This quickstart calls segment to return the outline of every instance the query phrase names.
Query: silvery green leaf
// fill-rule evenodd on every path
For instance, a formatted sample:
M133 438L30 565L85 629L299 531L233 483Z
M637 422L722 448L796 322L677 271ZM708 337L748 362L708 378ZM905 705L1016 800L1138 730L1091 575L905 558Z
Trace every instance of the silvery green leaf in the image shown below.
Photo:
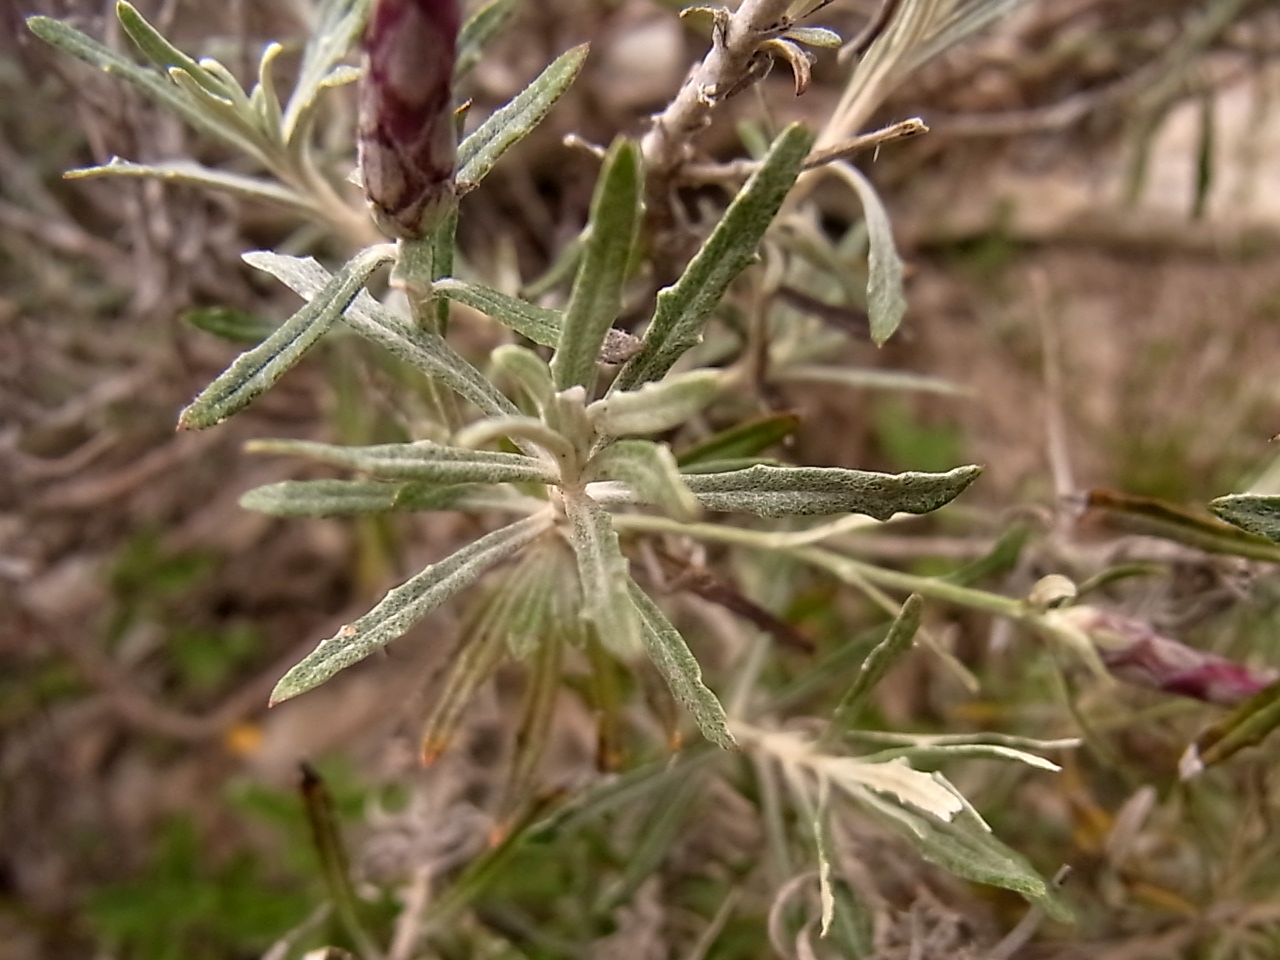
M959 759L983 759L1019 762L1032 767L1049 772L1061 771L1060 765L1030 752L999 744L987 743L949 743L929 744L925 743L877 752L866 759L892 759L900 755L917 765L933 765Z
M396 511L424 511L450 508L467 493L468 487L464 485L442 486L432 483L401 483L376 480L327 480L285 481L256 488L242 495L239 502L243 508L275 516L325 517Z
M719 700L703 681L701 669L682 636L654 601L627 576L631 600L641 620L643 640L649 657L666 682L676 700L687 709L704 737L724 749L737 749L737 743L729 729L727 716Z
M447 277L432 284L432 293L466 305L492 318L530 340L541 345L554 347L559 340L563 326L563 311L538 306L487 287Z
M826 757L822 764L822 770L835 786L860 799L864 799L867 790L892 796L900 804L926 813L937 822L950 823L965 809L963 801L953 790L930 774L911 767L904 757L882 762L870 762L862 758L842 757Z
M172 44L162 35L129 2L117 2L116 15L123 29L146 59L154 66L165 73L174 66L186 72L194 80L209 92L224 99L231 99L232 93L223 77L214 74ZM239 85L233 81L234 88L238 90Z
M454 70L455 83L469 72L479 60L483 46L499 31L515 9L516 0L493 0L478 9L462 26L459 32Z
M607 333L621 310L623 290L640 222L642 179L639 150L633 141L619 138L606 155L597 182L590 212L590 228L551 365L552 374L558 390L583 384L590 391L594 383L597 361Z
M262 158L260 147L237 124L228 122L222 113L208 110L201 102L186 94L164 75L139 65L113 51L72 27L50 17L36 16L27 20L28 27L41 39L83 61L129 82L196 129L222 140L244 153Z
M715 370L695 370L643 385L635 391L614 392L589 406L587 412L596 431L603 436L631 436L661 433L684 424L699 413L715 398L721 384L721 374Z
M972 394L971 389L952 380L906 371L819 365L798 365L780 368L771 374L771 382L787 383L798 382L822 383L858 389L930 393L943 395L960 396Z
M378 267L394 258L394 249L387 244L364 250L349 262L318 291L315 298L282 324L259 345L244 353L182 411L179 420L179 429L197 429L217 424L244 407L281 377L329 328L361 290L368 278Z
M509 344L498 347L490 356L491 374L495 376L505 375L515 382L540 412L547 408L555 391L549 367L540 356L527 348Z
M348 71L334 72L356 41L366 19L369 0L324 0L304 51L297 82L284 113L283 136L286 143L294 141L300 131L304 132L315 110L319 92L327 86L346 81Z
M1249 494L1237 494L1220 497L1210 502L1209 509L1221 519L1253 534L1265 537L1274 542L1280 543L1280 497Z
M70 170L63 176L68 179L83 179L113 176L151 178L209 189L284 207L309 218L314 218L318 212L309 198L276 181L242 175L205 167L193 161L170 161L152 164L141 164L114 157L107 164Z
M495 112L458 146L456 180L462 184L475 184L484 178L506 150L533 130L576 77L587 55L588 46L584 44L569 50L554 61L535 80L510 102Z
M804 27L796 26L786 30L781 36L806 45L820 48L839 49L843 43L841 36L835 31L824 27Z
M878 684L891 667L910 649L920 624L923 602L919 595L912 594L903 604L887 635L868 655L854 680L833 712L830 729L836 732L843 732L854 723L867 696Z
M548 513L526 518L478 539L445 559L429 566L408 581L392 590L370 611L352 623L345 625L332 637L323 641L280 680L271 694L270 703L276 704L319 686L341 670L361 660L405 633L418 621L453 595L477 580L489 568L511 556L541 535L553 525L554 517Z
M642 648L640 618L628 588L630 581L628 562L621 552L617 535L608 512L584 494L565 492L564 505L569 524L570 542L576 557L583 598L583 616L594 624L600 643L622 659L632 659Z
M283 120L281 103L275 86L273 72L274 62L284 50L280 43L268 43L260 59L258 70L258 82L250 94L250 102L264 132L270 141L279 142L283 141L282 124Z
M623 440L609 444L590 459L584 471L584 482L613 480L623 483L633 491L641 501L661 506L677 519L689 521L696 519L700 511L699 503L682 478L674 456L666 445L643 440Z
M573 445L563 436L538 418L515 415L508 415L484 419L471 424L456 434L455 441L463 447L479 447L503 437L515 440L525 440L537 445L562 461L574 459L576 455ZM551 479L543 482L553 482L558 479L558 474L549 472Z
M751 176L677 282L659 293L655 313L644 336L642 350L622 369L612 389L625 391L645 382L661 379L685 351L699 342L707 318L721 301L733 281L754 258L758 244L790 190L811 147L812 135L799 125L791 125L775 141L758 170Z
M782 467L759 465L726 473L686 474L685 480L705 509L728 512L745 512L766 517L862 513L883 521L899 512L919 514L938 509L963 492L982 472L979 466L960 467L944 473L908 472L896 475L831 467Z
M868 792L862 799L863 805L877 813L903 835L925 859L962 878L1016 892L1043 909L1054 919L1069 921L1072 914L1024 857L997 839L975 815L966 810L958 814L949 823Z
M868 231L869 248L868 259L867 307L872 339L878 345L883 345L897 329L906 310L906 301L903 289L903 264L894 244L892 229L887 213L870 181L855 167L844 163L840 168L861 199Z
M528 482L553 483L557 477L552 467L543 461L515 453L469 449L464 446L448 446L426 441L365 446L344 446L297 440L254 440L245 447L251 452L301 456L316 461L372 474L386 479L431 481L440 484Z
M205 86L198 78L191 76L184 66L172 66L168 69L171 76L178 72L186 75L208 92L210 96L232 103L247 127L253 127L254 118L250 110L250 102L247 94L231 71L220 62L212 58L202 58L197 65L214 79L225 93L221 94Z
M489 416L518 413L517 408L472 365L449 346L439 335L413 327L363 290L355 297L343 317L344 322L362 336L380 345L402 360L445 384ZM295 258L267 251L245 253L242 258L252 266L274 276L305 299L310 300L329 282L329 272L312 258Z

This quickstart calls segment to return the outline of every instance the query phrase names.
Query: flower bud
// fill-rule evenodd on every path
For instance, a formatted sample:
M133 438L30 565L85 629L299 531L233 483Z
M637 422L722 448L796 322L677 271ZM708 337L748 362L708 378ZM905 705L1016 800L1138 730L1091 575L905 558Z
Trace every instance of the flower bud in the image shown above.
M1106 668L1119 679L1132 684L1225 706L1238 705L1276 679L1279 674L1273 669L1254 669L1232 660L1188 646L1157 634L1151 624L1085 605L1053 612L1048 616L1084 633L1093 644Z
M361 82L359 110L359 160L365 191L380 229L400 239L420 239L428 232L434 213L454 198L454 176L457 139L452 96L452 82L460 17L457 0L375 0L364 36L365 72Z

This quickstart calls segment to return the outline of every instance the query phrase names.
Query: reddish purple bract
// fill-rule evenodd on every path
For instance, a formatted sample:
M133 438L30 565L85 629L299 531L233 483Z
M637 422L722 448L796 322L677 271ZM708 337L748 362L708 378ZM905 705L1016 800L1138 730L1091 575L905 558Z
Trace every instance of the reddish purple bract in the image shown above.
M366 66L360 92L359 158L366 194L380 228L399 239L421 239L427 232L434 212L454 198L456 135L452 94L452 82L460 17L457 0L379 0L374 5L364 37Z
M1274 669L1256 669L1157 634L1150 624L1115 613L1081 605L1054 614L1084 632L1092 641L1108 670L1118 678L1132 684L1225 706L1237 706L1278 678Z

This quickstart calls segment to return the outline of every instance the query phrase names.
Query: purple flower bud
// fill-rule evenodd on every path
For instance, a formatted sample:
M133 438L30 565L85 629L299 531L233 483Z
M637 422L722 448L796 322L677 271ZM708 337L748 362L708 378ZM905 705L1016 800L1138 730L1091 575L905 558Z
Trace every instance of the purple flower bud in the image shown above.
M364 36L366 63L360 90L359 160L365 190L377 223L387 234L404 239L419 239L427 233L433 213L454 198L454 173L457 138L452 97L452 82L460 17L457 0L376 0Z
M1234 661L1186 645L1158 634L1150 624L1088 606L1079 606L1053 612L1049 615L1084 632L1093 643L1107 669L1119 679L1132 684L1225 706L1237 705L1274 681L1280 673L1273 669L1256 670Z

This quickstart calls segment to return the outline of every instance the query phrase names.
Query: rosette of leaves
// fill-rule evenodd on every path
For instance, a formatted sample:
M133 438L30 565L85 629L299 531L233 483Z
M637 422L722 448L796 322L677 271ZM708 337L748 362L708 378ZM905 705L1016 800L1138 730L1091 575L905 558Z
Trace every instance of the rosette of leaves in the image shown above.
M422 441L359 448L282 440L258 443L258 450L297 454L359 472L358 479L284 482L248 493L244 505L279 514L329 515L391 509L504 509L524 517L464 547L390 592L375 608L325 641L283 678L272 696L276 702L305 692L404 633L413 623L484 573L548 537L562 538L572 550L583 619L600 646L625 662L647 654L707 738L725 747L733 744L722 710L677 629L631 577L610 512L646 504L683 520L710 511L777 517L858 512L884 519L897 512L923 513L944 505L973 481L978 468L964 467L947 473L887 475L853 470L724 462L682 469L666 444L649 439L680 426L710 404L723 389L724 370L697 369L672 372L736 277L745 268L805 159L810 143L808 132L793 126L777 138L759 171L740 192L677 282L661 292L645 333L606 391L596 391L601 359L618 313L641 217L641 163L635 144L620 139L605 157L592 205L589 229L569 303L563 311L541 308L461 280L440 279L433 292L483 310L532 341L552 347L549 361L529 347L503 346L492 357L492 377L512 386L514 400L434 334L413 328L363 292L345 299L344 271L332 276L315 262L258 254L251 259L309 299L312 312L340 302L343 319L457 392L481 414L446 443ZM211 420L204 410L248 379L234 368L183 416ZM514 612L502 629L520 629Z

